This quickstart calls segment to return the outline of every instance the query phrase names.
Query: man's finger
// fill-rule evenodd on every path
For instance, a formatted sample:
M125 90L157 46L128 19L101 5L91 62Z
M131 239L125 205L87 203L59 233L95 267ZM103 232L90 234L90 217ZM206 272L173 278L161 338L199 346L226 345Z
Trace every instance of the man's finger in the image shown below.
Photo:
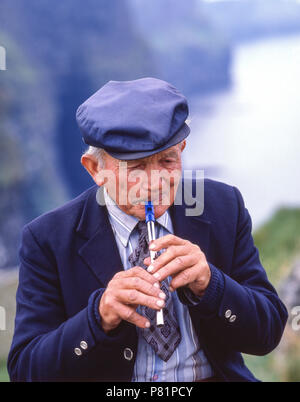
M137 276L133 277L126 277L120 280L115 280L113 286L117 288L117 292L119 289L136 290L146 295L147 295L159 298L164 298L160 289L160 285L158 281L156 279L154 283L155 284L152 284Z
M148 257L146 257L143 262L143 263L147 266L151 264L151 260L150 256Z
M197 255L195 254L190 254L186 255L181 255L175 258L164 266L156 271L153 275L157 280L161 282L162 281L169 276L172 276L177 274L182 271L186 270L188 268L193 266L198 263L199 259Z
M142 305L150 308L156 310L158 310L164 307L165 303L163 299L159 297L155 297L146 295L134 289L120 289L118 292L117 299L119 302L130 305ZM163 291L161 293L164 295Z
M151 242L149 248L154 251L158 251L164 248L166 248L172 245L183 245L187 243L187 240L182 239L172 234L170 234L165 236L164 236L155 240Z
M152 274L153 274L161 268L172 261L178 257L186 255L191 252L191 246L190 248L187 244L185 245L175 246L171 246L164 252L158 257L155 260L146 270Z
M149 273L144 269L142 267L136 266L127 270L121 271L114 275L113 280L114 281L119 280L123 280L124 278L133 277L138 277L148 282L153 285L153 284L157 282L157 280Z
M179 275L174 276L170 284L171 289L169 290L174 290L180 287L184 286L189 285L190 289L196 294L200 295L207 287L210 281L211 277L211 273L210 269L208 265L202 265L201 263L193 266L185 270L177 274Z
M116 301L115 303L115 307L118 311L118 313L121 319L129 322L141 328L147 328L151 325L150 324L149 320L144 317L136 312L134 307L128 306L123 304Z
M193 267L186 268L185 270L181 271L176 275L173 278L170 283L170 290L175 290L179 288L187 285L194 281L197 276L199 267L195 266L191 266Z

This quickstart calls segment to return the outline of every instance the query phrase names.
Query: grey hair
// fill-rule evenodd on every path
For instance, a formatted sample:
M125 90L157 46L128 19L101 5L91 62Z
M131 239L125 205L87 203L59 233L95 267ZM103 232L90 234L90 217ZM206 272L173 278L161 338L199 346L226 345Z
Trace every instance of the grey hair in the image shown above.
M98 161L100 167L103 168L105 163L104 158L106 153L104 149L97 147L91 146L90 145L86 151L85 151L83 155L91 155L95 157Z

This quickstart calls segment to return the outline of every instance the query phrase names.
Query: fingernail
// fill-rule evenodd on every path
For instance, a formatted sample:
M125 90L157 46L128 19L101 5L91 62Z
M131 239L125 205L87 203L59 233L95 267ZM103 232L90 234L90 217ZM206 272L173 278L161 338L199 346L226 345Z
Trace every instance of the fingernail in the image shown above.
M149 248L150 250L154 250L156 247L157 246L153 243L151 244L150 244Z
M160 307L164 306L164 301L162 300L158 300L157 299L156 304Z
M156 282L156 284L155 282L153 286L157 288L161 288L160 287L159 283Z
M171 292L175 291L174 290L171 285L169 288L170 293Z
M152 264L147 268L147 270L149 273L153 271L154 267Z
M165 299L166 297L165 293L161 292L159 295L160 298Z
M147 321L145 324L145 327L148 328L150 327L150 322Z
M154 277L157 279L161 278L159 277L161 276L157 273L154 273L153 276Z

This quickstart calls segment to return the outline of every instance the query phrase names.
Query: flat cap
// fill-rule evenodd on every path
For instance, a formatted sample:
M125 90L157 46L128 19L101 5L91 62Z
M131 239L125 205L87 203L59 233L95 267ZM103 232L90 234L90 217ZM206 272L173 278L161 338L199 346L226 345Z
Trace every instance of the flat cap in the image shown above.
M185 122L188 116L188 106L186 98L171 84L159 79L148 77L130 81L109 81L78 108L76 114L76 119L85 143L92 146L101 148L117 159L128 160L143 158L162 151L181 142L191 131Z

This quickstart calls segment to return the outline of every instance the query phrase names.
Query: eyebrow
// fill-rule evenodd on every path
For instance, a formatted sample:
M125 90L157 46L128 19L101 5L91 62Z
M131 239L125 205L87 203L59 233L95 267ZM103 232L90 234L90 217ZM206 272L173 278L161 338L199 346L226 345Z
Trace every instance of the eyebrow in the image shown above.
M177 152L173 150L171 151L166 152L161 155L161 158L171 157L178 158L178 152ZM142 163L146 161L146 158L140 158L142 159L128 160L127 163L130 164L134 164L139 162Z
M174 151L170 151L165 153L162 155L163 158L168 157L172 157L177 158L178 156L178 152Z

